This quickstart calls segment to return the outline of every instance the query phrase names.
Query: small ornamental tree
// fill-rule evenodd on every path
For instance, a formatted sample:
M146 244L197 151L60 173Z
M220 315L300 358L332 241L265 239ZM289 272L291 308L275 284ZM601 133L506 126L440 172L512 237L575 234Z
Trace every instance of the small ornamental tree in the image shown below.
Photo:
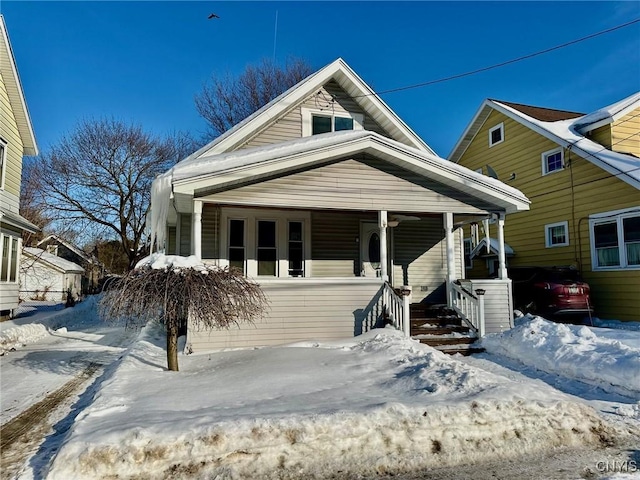
M154 254L140 262L135 269L127 273L106 291L98 306L101 318L125 321L127 326L141 326L150 321L158 321L165 326L167 345L167 362L169 370L178 371L178 332L188 326L197 330L229 328L232 324L251 323L262 315L267 306L267 301L259 285L249 280L238 270L205 265L190 257L167 256L159 254Z

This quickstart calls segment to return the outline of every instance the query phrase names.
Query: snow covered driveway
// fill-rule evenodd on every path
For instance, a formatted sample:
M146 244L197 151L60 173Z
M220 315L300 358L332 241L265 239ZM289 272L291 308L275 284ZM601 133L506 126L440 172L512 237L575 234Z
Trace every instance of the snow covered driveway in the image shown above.
M0 358L0 418L2 438L2 478L10 478L22 468L22 463L36 452L47 436L49 446L60 441L62 436L52 431L55 424L63 419L80 394L103 369L121 356L125 346L131 342L134 334L119 327L108 326L97 319L95 308L95 298L90 298L71 309L56 311L50 310L44 315L40 314L3 323L0 335L0 346L3 354Z
M415 472L479 461L507 459L566 446L594 448L611 443L626 432L605 423L593 409L540 382L520 382L464 363L404 337L393 329L377 330L344 342L294 344L289 346L181 356L181 372L166 372L162 333L149 326L97 392L92 403L77 418L47 477L53 479L114 478L349 478Z

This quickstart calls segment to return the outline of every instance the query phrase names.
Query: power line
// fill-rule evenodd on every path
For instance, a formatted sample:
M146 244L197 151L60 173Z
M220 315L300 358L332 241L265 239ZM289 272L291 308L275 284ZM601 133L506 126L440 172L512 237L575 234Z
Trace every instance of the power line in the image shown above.
M367 94L355 95L351 98L356 98L370 96L379 95L423 87L473 75L498 68L515 63L532 58L582 42L632 25L640 22L639 18L620 25L604 30L558 45L542 50L493 65L462 73L438 79L420 83L371 93Z

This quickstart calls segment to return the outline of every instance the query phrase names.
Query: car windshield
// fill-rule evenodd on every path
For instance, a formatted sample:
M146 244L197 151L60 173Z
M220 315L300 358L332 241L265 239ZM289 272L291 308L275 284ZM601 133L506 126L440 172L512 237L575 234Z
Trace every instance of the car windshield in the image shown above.
M543 276L547 277L548 281L563 282L578 282L582 281L580 274L577 270L571 269L555 269L543 273Z

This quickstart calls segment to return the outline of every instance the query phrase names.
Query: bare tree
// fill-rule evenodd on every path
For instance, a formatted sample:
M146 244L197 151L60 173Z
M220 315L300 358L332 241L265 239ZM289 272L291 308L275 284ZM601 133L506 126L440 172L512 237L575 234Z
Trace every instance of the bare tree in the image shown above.
M112 287L106 291L99 305L99 313L104 319L123 320L127 325L140 326L150 321L159 321L164 325L167 338L167 364L169 370L178 371L177 343L179 330L187 328L187 321L191 327L200 330L225 328L243 322L252 322L262 314L267 305L266 298L258 285L244 277L239 270L201 265L197 267L183 268L168 267L161 269L153 269L148 264L129 272Z
M311 74L313 70L309 64L300 59L291 59L282 67L270 60L265 59L257 65L249 65L238 77L228 74L221 76L212 76L195 97L196 108L200 115L208 122L210 129L210 134L215 138L247 117L276 97Z
M171 167L178 160L195 149L194 143L187 135L176 135L160 138L147 133L139 126L111 119L82 121L70 135L66 135L36 162L35 181L39 187L39 202L46 210L57 226L70 226L85 233L85 237L94 238L109 237L119 240L128 259L129 269L134 267L145 239L145 223L150 201L150 186L155 176Z

